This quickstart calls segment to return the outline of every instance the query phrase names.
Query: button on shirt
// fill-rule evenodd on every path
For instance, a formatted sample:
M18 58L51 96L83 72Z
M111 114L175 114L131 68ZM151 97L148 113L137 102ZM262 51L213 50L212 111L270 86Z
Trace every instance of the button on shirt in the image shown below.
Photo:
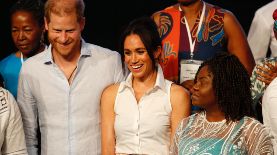
M172 110L170 100L170 89L172 82L165 80L162 71L161 67L159 66L157 75L156 82L153 89L145 93L138 103L137 103L132 86L132 73L128 76L126 81L121 83L118 90L114 107L115 115L116 153L135 154L167 155L169 154L170 137L171 129L171 124L170 118Z
M51 51L51 45L43 52L35 56L30 58L23 64L19 78L18 101L22 115L26 137L27 148L30 155L38 154L38 147L37 130L39 129L41 133L41 155L96 155L101 154L100 127L100 116L99 111L100 103L100 99L103 89L110 84L122 81L123 77L120 57L118 53L98 46L86 43L82 40L81 54L77 65L77 69L71 85L69 85L67 79L63 73L53 61Z

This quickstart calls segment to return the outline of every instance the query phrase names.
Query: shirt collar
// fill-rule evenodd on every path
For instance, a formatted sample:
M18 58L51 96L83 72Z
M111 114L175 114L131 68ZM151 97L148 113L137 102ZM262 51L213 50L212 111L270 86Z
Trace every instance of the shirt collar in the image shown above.
M80 57L84 57L91 56L91 49L90 51L88 47L89 45L90 44L86 43L84 39L81 39L81 53ZM54 61L53 60L52 51L51 53L52 47L51 43L48 47L48 48L45 49L44 62L46 64L53 64Z
M161 66L158 64L157 63L158 70L155 84L153 88L154 89L160 89L165 92L166 92L166 87L165 80ZM132 73L129 73L129 74L125 81L121 82L123 83L123 88L122 86L120 90L119 88L119 92L121 92L126 88L130 88L131 90L132 86L132 82L133 78Z

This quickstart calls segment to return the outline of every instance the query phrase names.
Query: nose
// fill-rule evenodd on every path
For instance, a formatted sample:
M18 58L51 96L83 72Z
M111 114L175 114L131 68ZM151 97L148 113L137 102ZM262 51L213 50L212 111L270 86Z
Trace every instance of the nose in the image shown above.
M19 31L18 36L18 40L24 40L26 37L24 32L23 31Z
M194 84L191 89L190 92L198 91L199 89L199 82L198 82L194 83Z
M138 59L137 61L137 57L136 54L132 54L131 58L131 62L134 64L137 63Z
M68 34L65 32L61 32L59 39L61 43L66 43L68 39Z

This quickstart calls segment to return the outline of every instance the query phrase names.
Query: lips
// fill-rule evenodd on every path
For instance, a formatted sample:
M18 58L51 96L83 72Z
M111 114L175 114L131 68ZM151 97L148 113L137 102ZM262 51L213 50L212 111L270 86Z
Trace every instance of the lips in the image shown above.
M132 70L135 72L141 71L139 70L141 69L143 65L142 64L140 65L131 65Z
M22 49L24 49L28 48L28 44L18 44L17 46Z
M192 94L191 98L192 100L196 100L200 97L198 95L194 94Z
M132 65L131 67L134 69L138 69L142 67L142 65Z

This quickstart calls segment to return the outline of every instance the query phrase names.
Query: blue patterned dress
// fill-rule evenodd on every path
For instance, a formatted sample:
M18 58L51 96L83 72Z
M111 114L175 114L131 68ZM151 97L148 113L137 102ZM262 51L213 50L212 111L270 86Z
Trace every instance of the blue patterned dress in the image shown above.
M181 123L175 134L174 142L171 148L171 154L174 155L240 155L259 155L263 154L270 155L274 154L273 147L273 139L263 125L256 120L252 118L244 116L240 121L235 122L231 121L227 123L226 120L219 122L210 122L206 120L205 112L201 112L193 115L189 117L184 119Z

